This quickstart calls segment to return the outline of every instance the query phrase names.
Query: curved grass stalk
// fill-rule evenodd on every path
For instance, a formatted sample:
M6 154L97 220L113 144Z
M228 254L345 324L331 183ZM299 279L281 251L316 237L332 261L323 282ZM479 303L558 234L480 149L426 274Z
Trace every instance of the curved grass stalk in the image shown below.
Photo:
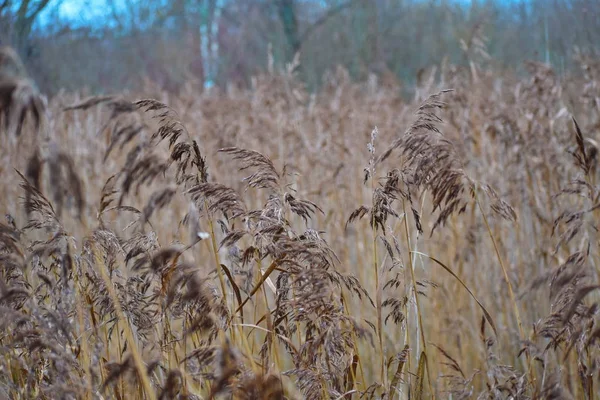
M470 289L462 280L459 276L454 273L450 268L443 263L437 259L424 253L416 251L411 251L411 253L420 255L428 258L433 261L444 269L449 273L466 289L469 294L476 302L479 306L488 322L497 336L497 331L496 326L490 314L487 310Z
M512 285L498 247L497 243L490 226L486 214L483 209L476 190L474 192L475 200L483 217L485 225L494 248L496 256L501 267L504 279L508 287L510 299L514 314L517 321L519 332L520 341L525 341L526 339L518 306ZM537 380L535 376L535 372L531 364L531 359L529 351L525 351L526 360L529 377L534 388L537 392Z

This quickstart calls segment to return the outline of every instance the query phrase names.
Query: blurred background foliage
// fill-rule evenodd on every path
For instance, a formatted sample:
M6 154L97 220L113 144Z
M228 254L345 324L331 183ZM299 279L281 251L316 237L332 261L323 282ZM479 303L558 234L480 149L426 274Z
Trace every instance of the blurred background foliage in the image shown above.
M0 0L0 42L16 47L41 90L49 94L59 91L86 88L93 92L106 92L138 87L147 79L169 91L177 91L185 84L192 83L201 87L251 84L251 77L271 64L276 67L286 66L299 54L297 72L309 89L317 89L327 72L342 65L356 80L363 80L373 73L399 80L408 91L426 69L446 61L458 65L474 61L519 74L528 59L550 63L560 74L576 69L575 55L582 53L596 55L600 47L600 1L592 0L217 0ZM76 10L70 16L65 10Z

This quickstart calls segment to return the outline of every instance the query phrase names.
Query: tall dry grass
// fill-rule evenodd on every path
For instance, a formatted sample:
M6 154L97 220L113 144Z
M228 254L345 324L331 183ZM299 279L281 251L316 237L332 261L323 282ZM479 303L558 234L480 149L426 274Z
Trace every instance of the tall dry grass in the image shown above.
M582 57L585 77L561 77L544 65L529 64L530 76L520 79L495 73L473 63L470 70L442 64L437 75L424 76L410 103L400 98L398 84L391 77L353 84L343 69L326 76L323 90L308 94L289 70L256 76L252 89L197 92L192 88L175 97L149 86L139 93L87 98L68 92L49 100L41 132L26 124L19 138L2 135L1 184L5 220L0 227L0 398L199 398L308 398L597 399L599 383L598 256L599 188L596 181L600 116L600 65Z

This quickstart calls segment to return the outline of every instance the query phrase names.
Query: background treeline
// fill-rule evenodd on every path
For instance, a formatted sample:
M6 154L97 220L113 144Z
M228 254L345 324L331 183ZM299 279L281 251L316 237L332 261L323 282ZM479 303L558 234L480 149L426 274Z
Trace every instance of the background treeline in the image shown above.
M252 76L272 62L276 67L291 62L295 53L300 52L299 75L310 89L319 86L325 74L340 65L346 68L354 79L365 79L370 73L394 75L409 88L423 69L447 61L459 65L475 59L519 72L526 60L549 62L560 73L572 70L577 53L596 53L600 47L600 0L515 0L511 1L391 0L126 0L87 1L87 7L103 7L102 17L75 21L63 19L58 11L62 0L0 0L0 42L17 47L42 91L52 94L62 88L71 89L86 87L95 92L137 87L147 79L168 90L178 90L184 83L195 82L200 86L235 84L248 85Z

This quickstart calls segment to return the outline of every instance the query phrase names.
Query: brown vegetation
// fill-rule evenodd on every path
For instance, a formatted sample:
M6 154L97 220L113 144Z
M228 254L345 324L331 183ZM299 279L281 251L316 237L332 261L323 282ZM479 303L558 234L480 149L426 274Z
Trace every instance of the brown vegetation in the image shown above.
M0 226L0 398L142 398L155 399L364 398L599 399L598 236L597 136L600 132L600 70L597 62L580 57L586 76L579 78L561 77L545 65L529 63L530 76L520 79L496 73L472 62L470 70L442 64L440 77L423 75L413 101L404 102L393 79L353 83L342 68L328 75L321 91L311 96L289 70L256 76L251 89L197 93L191 86L176 97L147 86L140 101L129 95L86 98L64 93L49 102L48 134L38 135L27 123L16 150L4 133L1 170L3 199L0 208L7 218Z
M19 135L28 113L31 114L38 130L45 111L45 99L38 91L33 81L28 78L27 72L19 56L11 47L5 46L0 46L0 114L4 124L4 128L12 134Z

